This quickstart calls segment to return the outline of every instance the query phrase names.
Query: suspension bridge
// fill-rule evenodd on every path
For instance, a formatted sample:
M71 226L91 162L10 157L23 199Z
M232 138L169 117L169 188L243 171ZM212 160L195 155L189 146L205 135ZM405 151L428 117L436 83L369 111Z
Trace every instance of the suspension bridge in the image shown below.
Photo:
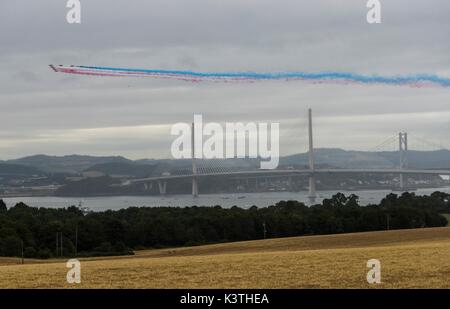
M198 179L204 177L225 176L257 178L260 177L265 178L270 177L303 175L309 178L309 183L308 187L310 200L314 200L317 196L316 189L316 179L318 175L325 174L394 174L399 176L398 188L401 192L405 190L405 175L435 175L450 176L450 169L420 169L408 167L408 134L404 132L399 133L397 137L392 137L387 141L378 146L392 142L395 138L398 142L398 166L391 168L317 168L315 162L315 157L313 133L312 110L308 109L308 167L300 169L288 168L273 169L269 170L255 169L245 170L241 168L234 169L223 165L220 160L213 160L214 164L206 169L198 164L203 161L195 157L195 149L194 134L192 134L191 145L191 167L189 171L180 174L164 173L162 175L130 180L123 185L138 184L143 184L146 189L152 189L154 184L157 185L160 194L166 194L167 185L171 180L180 179L191 179L192 183L192 195L195 197L199 195L199 190ZM191 129L194 130L194 124Z

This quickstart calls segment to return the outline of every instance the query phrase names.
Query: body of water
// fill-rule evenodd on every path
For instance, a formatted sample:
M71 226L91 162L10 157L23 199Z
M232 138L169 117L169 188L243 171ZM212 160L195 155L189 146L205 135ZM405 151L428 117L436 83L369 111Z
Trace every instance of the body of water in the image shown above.
M309 205L308 192L268 192L266 193L215 194L205 194L195 198L190 195L156 196L118 196L96 197L57 197L53 196L43 197L7 197L3 199L8 207L14 206L17 202L23 202L30 206L38 207L59 208L82 204L82 206L87 207L94 211L116 210L133 206L146 206L150 207L165 206L212 206L219 205L226 208L231 207L235 205L244 208L248 208L254 205L260 207L264 207L272 205L282 200L297 200ZM387 194L392 193L400 194L399 192L388 190L364 190L360 191L339 191L347 195L354 193L360 197L360 204L365 205L373 203L379 203ZM450 187L445 188L436 188L420 189L414 192L418 195L428 195L436 191L440 191L450 193ZM329 198L338 191L319 191L316 203L320 203L325 198Z

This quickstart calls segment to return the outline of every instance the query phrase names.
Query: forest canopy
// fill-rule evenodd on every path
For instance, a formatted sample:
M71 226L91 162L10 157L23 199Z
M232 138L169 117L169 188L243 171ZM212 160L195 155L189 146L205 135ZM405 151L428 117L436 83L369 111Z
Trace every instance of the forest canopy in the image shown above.
M393 229L402 229L447 226L448 221L441 214L450 212L450 194L436 192L428 196L417 196L412 193L405 193L401 195L389 194L379 204L373 205L361 206L356 195L347 196L339 193L319 204L309 207L299 201L281 201L272 206L261 208L254 206L247 209L236 207L228 208L216 207L131 207L115 211L111 210L100 212L84 212L76 206L65 208L38 208L19 203L8 209L4 202L0 199L0 256L21 256L23 250L25 258L49 258L62 255L67 256L86 256L132 254L135 249L170 247L237 241L293 236L344 233Z

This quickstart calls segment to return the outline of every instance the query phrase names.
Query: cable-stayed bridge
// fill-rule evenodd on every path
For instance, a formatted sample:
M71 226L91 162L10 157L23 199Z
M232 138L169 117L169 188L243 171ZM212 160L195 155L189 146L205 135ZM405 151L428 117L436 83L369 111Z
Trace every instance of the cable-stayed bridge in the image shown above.
M265 170L253 168L250 166L246 168L227 165L226 160L216 159L212 159L208 160L195 158L194 141L192 137L192 155L189 169L185 168L155 176L138 179L133 179L126 182L125 185L142 183L147 190L157 184L160 194L165 194L168 182L177 179L191 179L192 183L192 196L198 196L199 192L198 179L204 177L224 176L262 178L286 176L304 175L309 178L309 195L312 200L316 197L316 178L318 175L349 174L395 174L399 176L399 190L406 190L404 177L407 175L450 175L450 169L426 169L410 168L408 163L409 141L407 140L412 138L406 133L402 132L389 138L377 146L372 150L376 153L388 146L395 146L397 153L397 162L396 166L385 168L325 168L316 166L316 162L313 135L312 113L311 108L308 112L308 166L304 168L283 167L278 169L271 169ZM425 139L413 136L413 139L419 144L421 149L443 149L442 145L437 145Z

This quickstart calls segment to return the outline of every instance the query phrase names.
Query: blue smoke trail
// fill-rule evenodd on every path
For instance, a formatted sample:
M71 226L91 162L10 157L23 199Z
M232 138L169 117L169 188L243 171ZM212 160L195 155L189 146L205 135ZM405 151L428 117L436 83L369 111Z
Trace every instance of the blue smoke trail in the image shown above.
M51 66L55 71L74 74L79 74L103 76L142 76L164 78L177 78L185 80L202 81L212 80L217 81L247 81L270 80L303 80L315 82L336 82L366 84L408 85L415 86L425 86L430 84L445 87L450 87L450 78L440 76L431 74L423 74L396 76L365 75L352 73L340 72L322 72L318 73L296 72L261 73L253 72L205 72L182 70L135 69L92 66Z

